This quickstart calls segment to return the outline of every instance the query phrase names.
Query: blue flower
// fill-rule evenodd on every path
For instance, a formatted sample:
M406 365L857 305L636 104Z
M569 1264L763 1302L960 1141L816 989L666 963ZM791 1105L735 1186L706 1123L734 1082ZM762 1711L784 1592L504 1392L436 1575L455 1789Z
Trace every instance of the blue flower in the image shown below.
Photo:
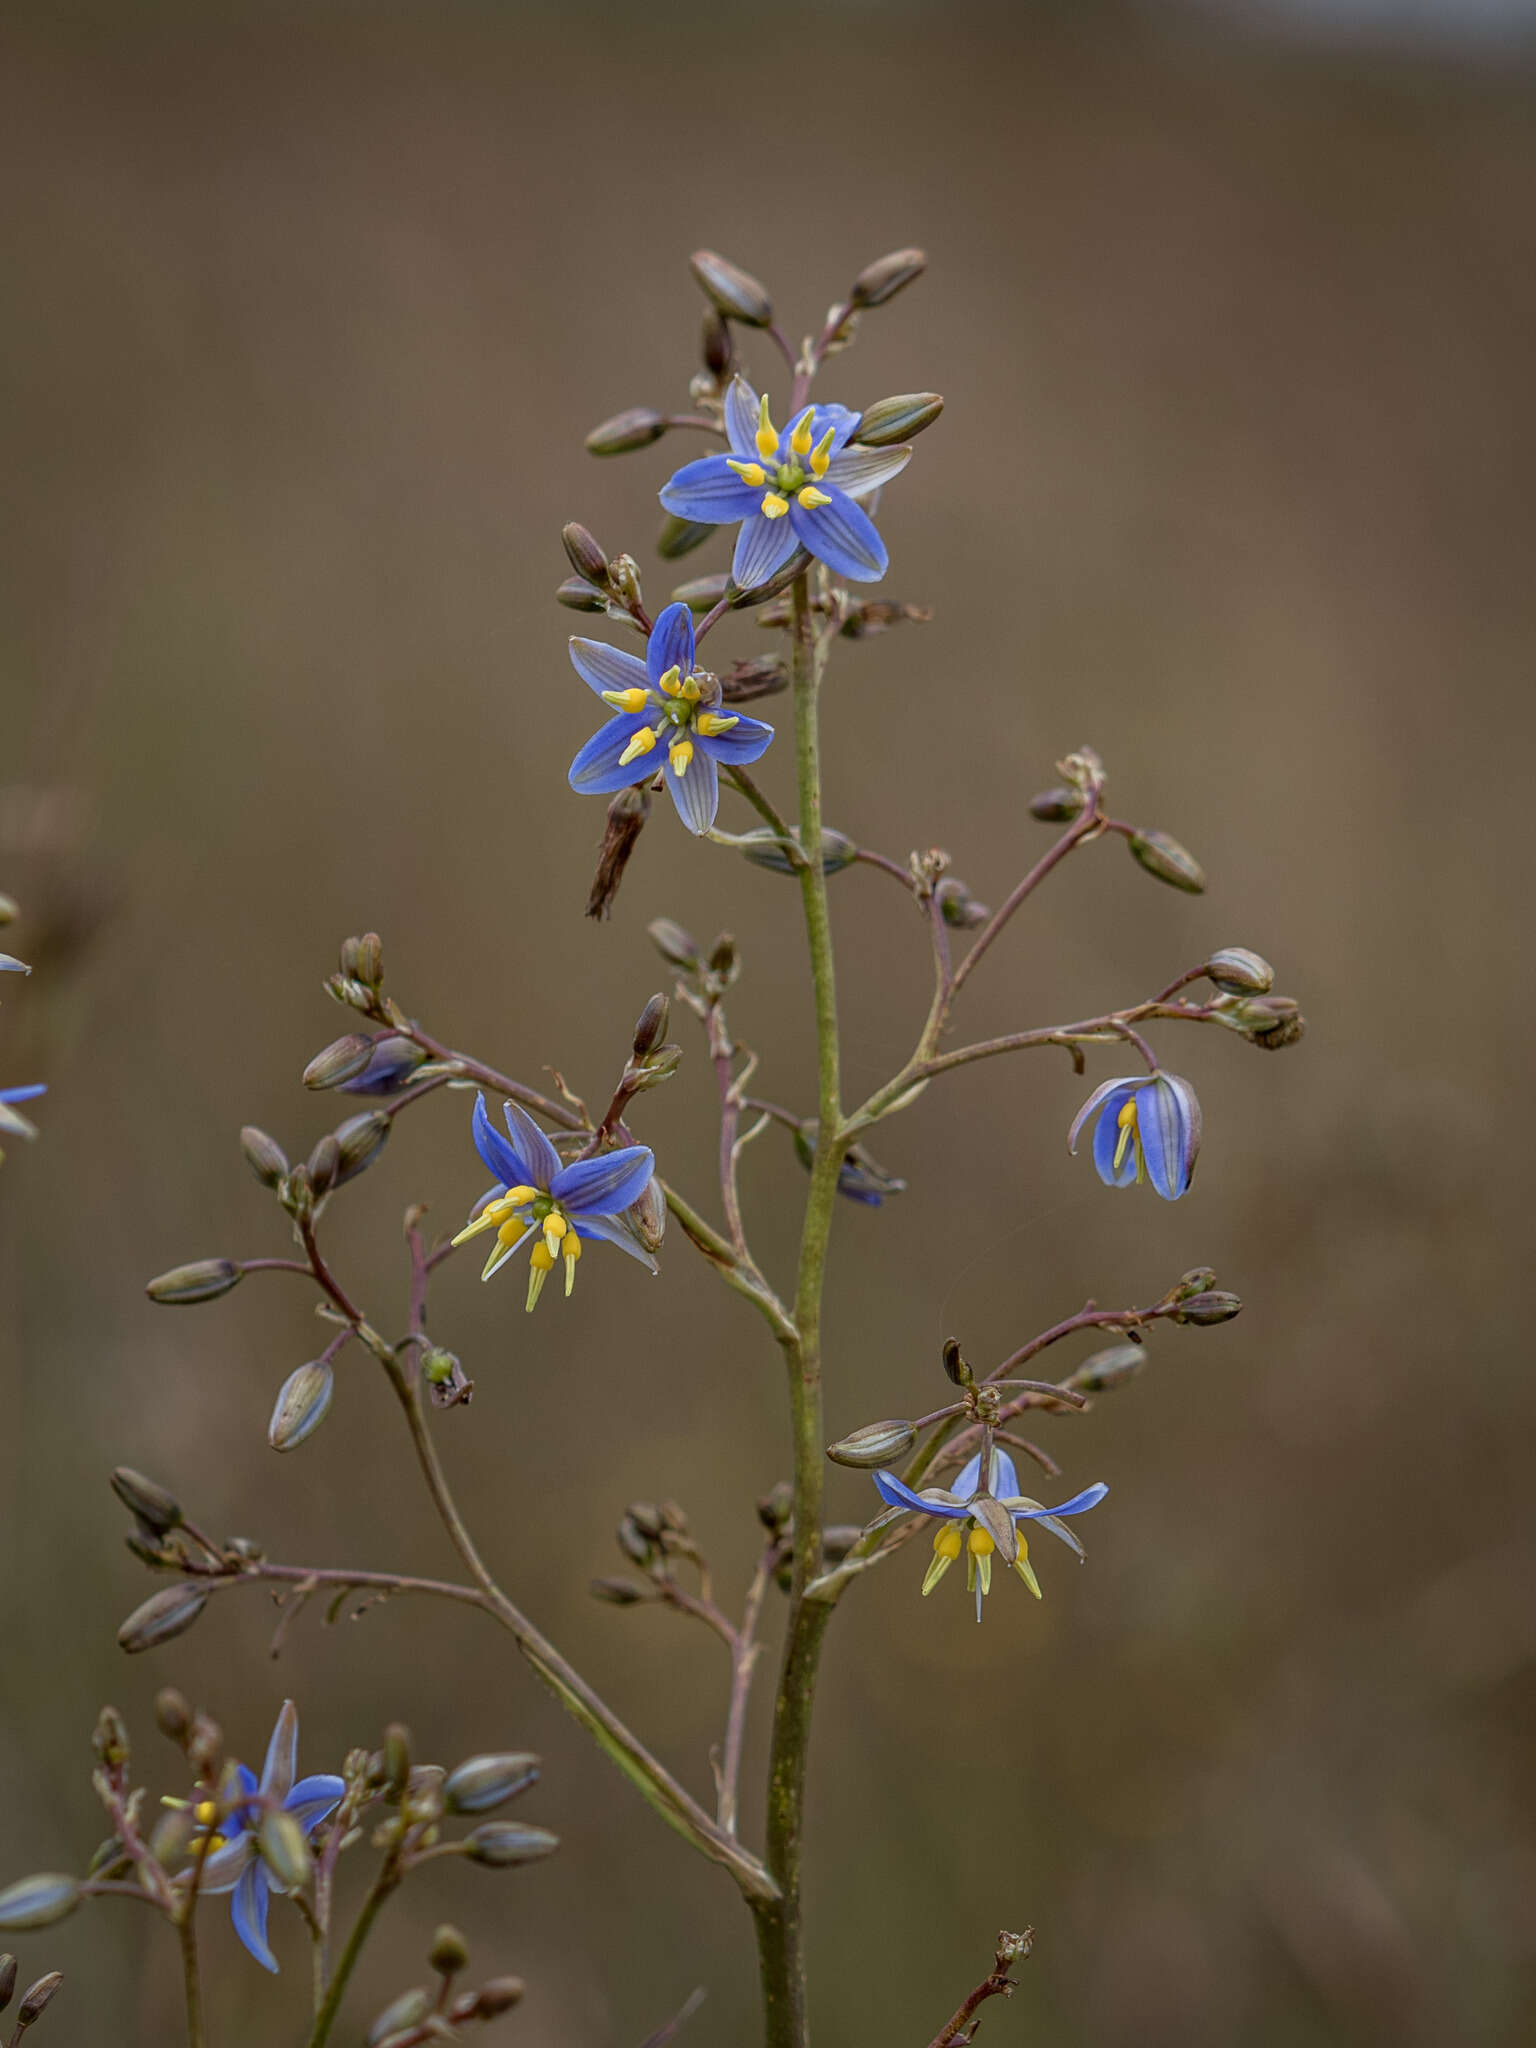
M235 1931L250 1954L270 1972L279 1967L267 1940L268 1905L273 1881L259 1853L257 1838L264 1809L279 1804L309 1834L332 1814L346 1789L342 1777L327 1773L296 1780L298 1719L293 1701L285 1701L273 1730L260 1780L243 1763L233 1766L239 1793L249 1804L237 1804L220 1820L217 1801L202 1802L194 1810L200 1823L218 1826L202 1869L201 1889L210 1893L232 1892L231 1911Z
M740 376L734 379L724 403L724 423L731 453L700 458L679 469L660 492L661 504L673 514L704 524L741 522L730 573L741 590L754 589L774 576L800 546L846 579L877 581L888 567L888 552L871 519L856 502L899 474L910 458L910 447L868 448L847 445L861 416L840 405L809 405L780 433L770 422L768 396L758 396Z
M570 785L582 794L610 794L643 778L658 764L650 760L659 743L667 750L667 785L680 817L691 831L700 835L712 827L718 807L718 763L746 765L759 759L774 737L773 728L760 720L720 711L720 685L707 671L695 670L696 646L693 619L687 604L675 603L662 610L649 637L645 660L596 641L573 636L569 648L576 671L616 714L578 753L569 770Z
M28 1084L0 1088L0 1132L31 1139L36 1136L36 1129L29 1119L20 1115L10 1106L16 1103L35 1099L46 1092L46 1084Z
M1041 1593L1019 1525L1026 1520L1038 1521L1080 1557L1084 1555L1081 1543L1061 1518L1089 1511L1107 1495L1107 1485L1096 1482L1052 1510L1020 1493L1015 1465L1004 1450L992 1448L989 1487L980 1485L981 1459L979 1452L963 1467L950 1489L930 1488L918 1493L888 1469L874 1473L875 1487L893 1514L880 1518L883 1522L906 1510L939 1519L932 1558L921 1590L926 1596L964 1549L967 1556L967 1588L975 1592L977 1620L981 1620L983 1596L990 1591L992 1556L997 1551L1039 1599Z
M1082 1106L1069 1131L1069 1150L1075 1152L1082 1126L1098 1111L1093 1138L1093 1158L1100 1177L1107 1185L1119 1187L1149 1179L1157 1195L1172 1202L1189 1189L1201 1141L1203 1119L1191 1084L1176 1075L1157 1073L1109 1080L1099 1086Z
M504 1107L511 1143L493 1127L481 1095L473 1115L473 1141L482 1160L497 1179L498 1188L453 1241L456 1245L486 1229L496 1229L496 1240L481 1276L486 1281L532 1236L527 1309L531 1311L558 1257L566 1261L565 1293L570 1295L582 1240L603 1239L616 1244L656 1272L656 1263L621 1222L622 1214L639 1199L654 1175L654 1156L647 1147L631 1146L564 1165L548 1138L521 1108L509 1102Z

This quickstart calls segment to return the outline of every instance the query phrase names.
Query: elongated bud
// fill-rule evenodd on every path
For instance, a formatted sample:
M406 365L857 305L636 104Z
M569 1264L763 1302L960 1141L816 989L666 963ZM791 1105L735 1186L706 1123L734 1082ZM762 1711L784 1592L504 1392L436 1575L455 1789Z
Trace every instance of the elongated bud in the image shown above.
M877 401L864 411L851 438L852 443L875 447L893 446L906 442L935 422L944 410L944 400L940 394L924 392L898 395Z
M367 2048L389 2048L396 2039L417 2041L422 2037L415 2031L432 2010L434 2003L433 1994L424 1988L416 1987L398 1996L378 2013L370 2025L365 2037Z
M458 1814L473 1814L491 1811L527 1790L539 1780L541 1760L534 1753L512 1752L471 1757L448 1774L443 1787L445 1811Z
M1242 1311L1242 1300L1234 1293L1218 1290L1213 1290L1190 1296L1173 1315L1172 1320L1181 1324L1210 1325L1222 1323L1235 1317Z
M20 915L19 907L15 900L4 893L0 893L0 928L13 922Z
M61 1972L54 1971L37 1980L28 1988L17 2010L18 2033L32 2025L41 2015L53 1998L64 1980Z
M727 704L738 704L781 693L788 687L790 678L787 664L778 656L769 655L739 661L720 676L721 700Z
M698 942L680 925L666 918L658 918L647 925L647 932L663 959L677 968L695 972L700 964L700 950Z
M373 1111L349 1119L336 1129L334 1136L339 1149L338 1165L334 1185L339 1187L354 1178L368 1167L383 1148L391 1134L392 1120L385 1111Z
M943 921L946 925L956 929L973 929L986 922L992 912L973 896L966 884L954 877L946 877L938 886L935 895Z
M611 456L644 448L662 437L668 431L668 422L662 414L650 407L633 407L606 420L587 434L584 444L589 452L598 456ZM578 573L590 574L578 561Z
M779 835L771 827L763 826L743 835L740 850L748 861L768 870L788 875L797 874L799 870ZM855 842L833 828L824 828L821 837L821 865L824 876L841 872L857 859L859 850ZM792 828L798 846L798 829Z
M711 610L727 592L730 587L730 577L726 571L687 581L675 587L671 594L672 601L685 603L693 613L702 613Z
M25 1878L0 1891L0 1931L25 1931L43 1928L67 1917L78 1905L81 1895L78 1881L67 1875L44 1873Z
M690 520L674 514L667 517L658 534L655 544L657 554L665 561L680 560L713 536L717 530L716 525Z
M591 533L582 523L572 521L563 527L561 538L570 563L576 574L600 589L607 589L610 581L608 556Z
M453 1976L468 1968L470 1957L467 1943L461 1931L450 1924L444 1923L435 1930L428 1958L430 1967L441 1976Z
M715 252L701 249L690 258L690 266L697 281L716 309L727 317L748 325L766 327L773 322L772 304L765 287L748 273Z
M183 1265L156 1277L145 1287L149 1298L162 1305L191 1305L215 1299L233 1289L242 1277L242 1269L229 1259L208 1259Z
M190 1704L179 1690L167 1687L157 1693L154 1702L154 1713L157 1727L167 1738L179 1743L184 1740L192 1725Z
M340 955L340 966L342 975L361 984L366 990L377 991L383 979L382 942L378 932L369 932L344 941Z
M304 1828L294 1815L281 1807L268 1809L262 1816L257 1833L260 1855L276 1887L287 1893L296 1892L307 1882L312 1870L312 1860Z
M0 2011L5 2010L13 1996L18 1972L18 1967L15 1955L3 1952L0 1956Z
M950 1338L945 1341L941 1354L944 1370L953 1383L962 1388L974 1385L974 1374L964 1359L957 1340Z
M313 1196L320 1197L327 1193L334 1185L340 1169L340 1146L334 1134L328 1132L319 1139L305 1164L305 1170Z
M124 1505L158 1534L162 1535L182 1524L183 1510L177 1500L163 1487L128 1467L119 1467L110 1475L112 1488Z
M131 1654L149 1650L187 1631L199 1617L209 1597L206 1591L188 1584L165 1587L136 1608L120 1627L116 1638L121 1649Z
M655 1541L627 1513L621 1520L616 1529L616 1539L621 1550L632 1562L643 1567L649 1565L653 1556Z
M1145 870L1161 881L1190 893L1202 893L1207 885L1205 871L1190 853L1170 835L1158 830L1131 833L1128 842L1132 855Z
M1224 993L1240 996L1268 994L1274 983L1274 970L1261 956L1245 947L1222 948L1211 955L1205 966L1205 974Z
M315 1432L329 1413L334 1393L334 1372L329 1362L317 1360L304 1364L291 1373L281 1388L269 1423L268 1442L275 1451L284 1452L295 1448Z
M1143 1370L1147 1362L1148 1354L1144 1346L1128 1343L1108 1347L1092 1355L1074 1370L1063 1383L1069 1390L1086 1393L1099 1393L1124 1384Z
M361 1073L368 1064L373 1052L373 1040L361 1034L347 1034L334 1041L313 1058L303 1071L302 1079L305 1087L315 1091L333 1088Z
M496 2017L510 2010L521 2001L525 1994L525 1982L514 1975L504 1975L487 1981L474 1996L472 2011L462 2016L486 2020Z
M637 1021L633 1039L633 1052L636 1058L642 1058L653 1051L665 1037L670 1019L670 1001L664 993L657 993L648 1000Z
M850 293L851 304L858 310L883 305L924 273L927 260L923 250L910 248L889 253L866 266L855 280Z
M556 588L555 595L558 602L569 609L586 613L607 613L608 600L603 591L581 576L572 576L563 580Z
M541 1859L559 1847L559 1838L551 1832L539 1827L514 1823L486 1823L476 1828L466 1839L464 1853L474 1862L493 1868L513 1867Z
M267 1134L255 1126L242 1127L240 1135L242 1151L255 1177L265 1186L276 1187L289 1170L289 1162L281 1146Z
M1081 789L1060 786L1041 791L1030 799L1028 807L1032 815L1042 822L1064 823L1074 820L1083 809L1085 799Z
M700 341L702 361L718 387L723 386L731 373L734 360L734 346L729 326L722 314L712 306L703 317Z
M827 1456L835 1462L853 1468L870 1469L888 1464L911 1449L916 1441L916 1430L909 1420L889 1420L866 1425L828 1447Z
M409 1779L411 1767L411 1741L409 1731L403 1724L397 1722L389 1725L385 1730L381 1763L383 1780L386 1790L397 1796L403 1792Z

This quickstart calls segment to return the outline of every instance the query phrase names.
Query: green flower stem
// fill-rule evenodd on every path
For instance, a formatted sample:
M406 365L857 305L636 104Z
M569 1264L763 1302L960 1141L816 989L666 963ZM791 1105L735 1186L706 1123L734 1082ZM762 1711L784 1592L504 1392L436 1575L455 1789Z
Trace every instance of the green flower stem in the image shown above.
M801 1891L801 1866L809 1738L819 1657L830 1609L804 1595L822 1568L824 1440L821 1381L821 1300L837 1179L845 1150L833 953L825 876L814 858L799 873L813 981L818 1051L818 1135L803 1223L794 1312L795 1337L781 1339L788 1371L794 1455L794 1565L783 1662L776 1698L770 1755L765 1856L781 1896L755 1906L767 2048L803 2048L808 2038ZM819 849L822 832L818 700L826 647L814 632L807 576L794 584L792 660L800 845Z
M374 1922L386 1899L399 1883L401 1874L396 1856L392 1853L384 1861L362 1905L340 1956L334 1976L316 2017L308 2048L324 2048L342 2003L352 1973L372 1930Z

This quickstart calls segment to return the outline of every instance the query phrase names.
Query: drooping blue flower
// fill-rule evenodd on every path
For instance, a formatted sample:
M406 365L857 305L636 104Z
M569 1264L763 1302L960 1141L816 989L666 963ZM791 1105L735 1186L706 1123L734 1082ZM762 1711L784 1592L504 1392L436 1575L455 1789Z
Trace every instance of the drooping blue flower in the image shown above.
M892 1472L882 1469L873 1475L877 1491L893 1512L912 1511L940 1521L922 1591L927 1596L964 1549L967 1559L967 1589L975 1593L977 1621L981 1620L983 1596L990 1591L992 1556L997 1551L1039 1599L1042 1591L1028 1559L1028 1547L1019 1527L1024 1521L1037 1521L1082 1558L1083 1546L1061 1518L1087 1512L1107 1496L1107 1485L1096 1482L1053 1509L1021 1494L1014 1462L1003 1449L992 1447L989 1487L981 1484L981 1454L974 1455L956 1477L951 1489L932 1488L916 1491Z
M1108 1080L1095 1089L1078 1113L1069 1131L1069 1150L1075 1153L1082 1126L1097 1112L1093 1138L1093 1159L1100 1177L1107 1185L1119 1187L1148 1179L1158 1195L1170 1201L1180 1198L1190 1186L1202 1137L1202 1116L1191 1084L1174 1074L1157 1073Z
M856 581L878 581L889 566L887 550L871 519L858 503L901 472L910 458L910 447L868 448L848 445L861 416L840 405L807 405L781 433L770 422L768 397L759 395L738 375L725 395L724 422L731 453L703 457L681 467L660 491L661 504L675 515L704 524L740 524L731 573L740 589L751 590L770 580L800 546L841 576Z
M259 1854L258 1837L263 1812L274 1803L293 1816L308 1835L331 1815L344 1794L345 1781L332 1773L297 1779L298 1716L293 1701L285 1701L273 1730L260 1779L243 1763L234 1767L239 1792L247 1799L220 1818L214 1801L194 1808L200 1822L218 1827L202 1869L201 1890L216 1894L232 1891L231 1914L236 1933L248 1952L269 1971L276 1972L279 1966L267 1940L268 1906L274 1882Z
M526 1309L532 1310L558 1257L566 1261L565 1293L570 1295L582 1240L603 1239L615 1244L655 1272L656 1263L619 1219L643 1194L654 1173L654 1155L644 1146L631 1146L564 1165L550 1140L517 1104L504 1104L511 1143L493 1127L482 1096L477 1098L472 1128L476 1151L498 1182L498 1189L453 1241L456 1245L485 1230L494 1228L497 1237L481 1277L487 1281L530 1237L534 1238Z
M659 764L651 758L660 744L666 748L668 790L687 829L699 835L712 827L718 807L718 763L746 765L759 759L774 737L773 727L754 718L722 711L719 684L707 671L695 670L696 647L693 617L688 605L676 602L662 610L649 637L645 660L600 642L574 636L570 643L571 661L579 674L616 714L578 753L569 770L570 785L582 794L611 794L645 777Z

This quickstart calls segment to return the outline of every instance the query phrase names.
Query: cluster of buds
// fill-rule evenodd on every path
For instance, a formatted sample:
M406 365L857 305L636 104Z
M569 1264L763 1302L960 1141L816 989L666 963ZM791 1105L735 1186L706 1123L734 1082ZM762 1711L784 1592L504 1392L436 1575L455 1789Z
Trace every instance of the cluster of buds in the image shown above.
M398 1995L376 2014L364 2037L368 2048L425 2048L425 2044L460 2040L459 2028L469 2023L490 2021L510 2011L524 1998L524 1980L511 1974L493 1978L473 1989L455 1989L470 1963L468 1944L459 1929L446 1923L436 1928L427 1952L427 1967L438 1979L433 1986L415 1986Z
M677 971L681 996L701 1016L720 1001L738 978L742 967L736 940L731 933L720 933L706 950L684 927L669 919L659 918L648 924L647 931L660 956Z
M681 1559L706 1572L707 1562L693 1538L686 1512L675 1502L670 1500L657 1504L645 1501L630 1502L616 1528L615 1539L624 1557L645 1575L645 1583L630 1578L604 1577L591 1581L592 1595L612 1605L630 1605L663 1597L664 1589L673 1579L675 1564Z
M52 1971L34 1981L23 1993L16 2011L14 2028L10 2036L11 2048L15 2048L29 2028L40 2019L63 1982L62 1972ZM18 1976L17 1958L8 1952L0 1954L0 2014L8 2010L15 1995Z
M1214 1019L1262 1049L1278 1051L1295 1043L1305 1034L1305 1020L1295 999L1273 993L1274 970L1260 955L1246 948L1228 947L1211 954L1202 971L1220 992L1210 1011Z

